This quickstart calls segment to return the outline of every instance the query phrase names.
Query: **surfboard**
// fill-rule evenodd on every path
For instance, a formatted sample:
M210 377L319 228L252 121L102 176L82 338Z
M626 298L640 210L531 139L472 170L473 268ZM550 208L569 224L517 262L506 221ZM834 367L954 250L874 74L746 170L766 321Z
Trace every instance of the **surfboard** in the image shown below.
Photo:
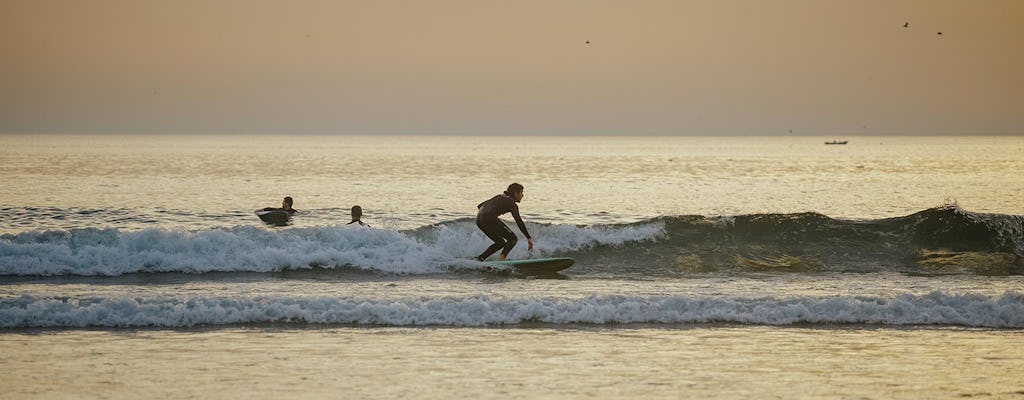
M269 224L280 225L286 225L291 215L285 210L276 209L274 210L256 210L255 213L261 220Z
M487 263L492 265L511 268L513 272L524 275L543 275L552 274L570 267L576 262L571 258L564 257L554 258L525 259L517 260L491 261Z

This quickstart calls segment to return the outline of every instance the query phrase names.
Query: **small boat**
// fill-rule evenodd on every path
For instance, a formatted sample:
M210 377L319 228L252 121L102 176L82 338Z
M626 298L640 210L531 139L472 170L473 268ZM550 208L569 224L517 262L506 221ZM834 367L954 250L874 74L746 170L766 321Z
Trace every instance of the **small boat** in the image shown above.
M825 144L828 145L844 145L848 143L849 142L845 140L841 141L834 140L832 141L826 141Z

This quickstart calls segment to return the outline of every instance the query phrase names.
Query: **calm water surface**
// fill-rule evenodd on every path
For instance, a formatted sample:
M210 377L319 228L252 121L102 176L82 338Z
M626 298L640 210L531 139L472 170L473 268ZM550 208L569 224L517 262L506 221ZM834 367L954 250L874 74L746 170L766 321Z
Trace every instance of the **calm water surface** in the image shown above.
M1019 376L1024 370L1024 354L1008 351L1024 339L1021 332L935 328L913 329L884 329L866 327L822 328L694 325L687 327L524 327L509 329L419 328L229 328L193 331L71 331L40 333L12 333L0 337L0 346L10 351L0 362L6 372L4 394L12 398L243 398L247 397L364 398L507 398L512 395L533 398L838 398L1024 398Z

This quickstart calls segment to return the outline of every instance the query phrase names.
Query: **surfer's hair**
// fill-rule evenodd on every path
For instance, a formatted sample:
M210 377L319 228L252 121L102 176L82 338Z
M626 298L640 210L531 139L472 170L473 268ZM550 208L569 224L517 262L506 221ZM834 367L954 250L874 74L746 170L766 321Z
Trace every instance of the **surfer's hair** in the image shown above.
M290 205L293 204L293 200L292 197L288 196L285 196L283 200L284 202Z
M505 192L506 195L510 196L516 193L522 192L524 190L524 186L520 184L516 183L511 183L508 187Z

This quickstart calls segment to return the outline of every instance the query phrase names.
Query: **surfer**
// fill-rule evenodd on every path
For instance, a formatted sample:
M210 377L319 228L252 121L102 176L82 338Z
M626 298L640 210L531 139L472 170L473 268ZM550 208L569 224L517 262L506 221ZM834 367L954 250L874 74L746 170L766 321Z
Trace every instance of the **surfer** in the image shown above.
M358 225L363 226L369 227L369 225L361 221L362 211L361 206L356 205L351 208L351 216L352 220L345 225L349 225L354 223L358 223Z
M517 243L517 236L497 217L510 211L520 230L528 240L528 249L533 250L534 242L525 225L520 215L517 203L521 201L524 195L524 187L517 183L511 183L505 192L479 204L476 224L494 243L478 256L476 260L483 261L500 249L502 250L499 256L499 260L505 260L508 254Z
M267 207L263 209L257 211L286 211L289 215L293 215L298 211L292 208L293 204L293 200L291 196L287 196L283 199L281 208Z

